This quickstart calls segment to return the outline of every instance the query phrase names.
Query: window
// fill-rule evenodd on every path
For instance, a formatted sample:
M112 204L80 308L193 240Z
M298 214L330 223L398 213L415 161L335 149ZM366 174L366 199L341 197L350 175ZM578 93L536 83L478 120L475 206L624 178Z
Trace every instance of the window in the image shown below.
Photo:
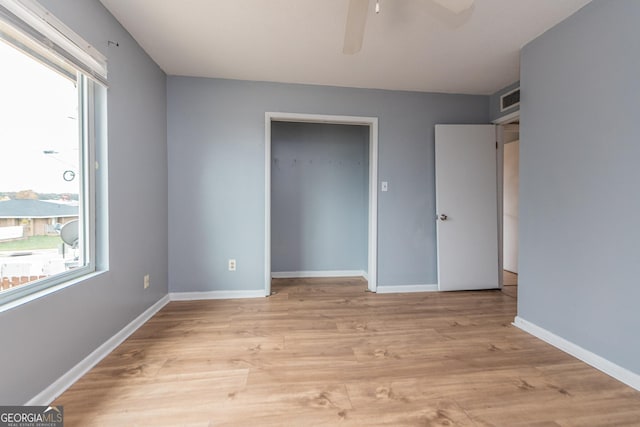
M103 57L95 52L87 52L87 44L32 0L0 0L0 129L0 305L93 272L95 268L95 193L94 189L95 161L94 109L96 94L106 82L106 68Z

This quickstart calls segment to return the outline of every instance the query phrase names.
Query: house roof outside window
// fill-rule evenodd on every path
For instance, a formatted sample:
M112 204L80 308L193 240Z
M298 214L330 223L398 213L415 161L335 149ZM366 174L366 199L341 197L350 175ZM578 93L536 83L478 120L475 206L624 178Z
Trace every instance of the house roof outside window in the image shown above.
M39 200L27 199L10 200L0 201L0 218L47 218L70 217L78 216L78 206L73 204Z

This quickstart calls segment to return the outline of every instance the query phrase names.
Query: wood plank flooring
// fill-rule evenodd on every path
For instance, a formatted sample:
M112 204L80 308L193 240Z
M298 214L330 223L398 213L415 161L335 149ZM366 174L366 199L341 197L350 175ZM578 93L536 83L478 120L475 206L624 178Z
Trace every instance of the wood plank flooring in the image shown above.
M502 292L517 299L518 281L518 274L504 270L503 271L503 285Z
M300 426L323 425L384 426L607 426L640 425L640 393L510 325L516 313L516 299L499 291L403 294L374 294L365 292L366 283L358 279L280 279L272 284L276 294L266 299L172 302L54 402L64 406L66 426Z
M505 270L503 270L503 286L517 286L518 282L518 274Z

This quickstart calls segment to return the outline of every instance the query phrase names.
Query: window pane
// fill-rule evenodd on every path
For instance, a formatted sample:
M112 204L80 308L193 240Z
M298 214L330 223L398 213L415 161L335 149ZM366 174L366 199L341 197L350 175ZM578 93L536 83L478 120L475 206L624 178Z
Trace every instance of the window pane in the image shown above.
M80 204L82 187L81 146L81 117L79 113L79 90L75 82L5 43L0 42L0 171L0 295L17 287L85 265L84 239L77 224L83 222L84 210Z

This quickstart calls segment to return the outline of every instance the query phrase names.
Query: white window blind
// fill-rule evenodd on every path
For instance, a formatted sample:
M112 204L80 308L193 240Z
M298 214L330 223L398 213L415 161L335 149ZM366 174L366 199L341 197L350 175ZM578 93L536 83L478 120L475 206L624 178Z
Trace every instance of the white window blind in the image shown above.
M75 33L34 0L0 0L0 37L20 49L27 52L33 57L67 76L75 80L76 71L79 71L103 85L107 87L107 62L105 57L92 46Z

